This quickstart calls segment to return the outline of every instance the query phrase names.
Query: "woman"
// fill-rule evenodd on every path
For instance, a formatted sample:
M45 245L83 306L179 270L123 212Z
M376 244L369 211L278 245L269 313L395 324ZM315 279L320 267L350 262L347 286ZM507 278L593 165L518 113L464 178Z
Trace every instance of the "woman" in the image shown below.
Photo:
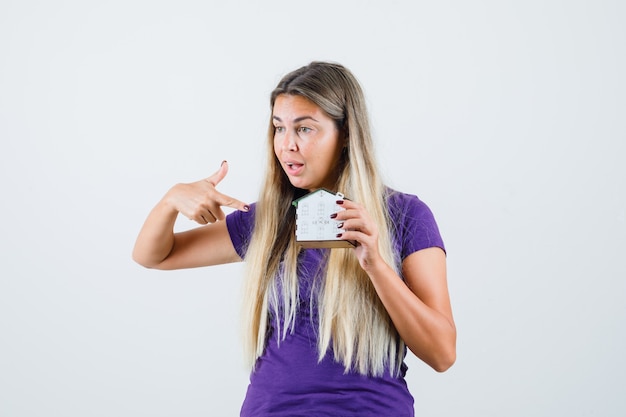
M267 171L258 202L250 206L215 189L229 169L225 161L214 175L204 180L172 187L149 215L137 239L133 255L137 262L149 268L174 269L213 265L245 260L247 269L244 304L245 346L251 369L250 385L241 411L241 416L413 416L413 399L404 381L406 347L437 371L446 371L455 361L456 332L448 294L444 246L431 211L417 197L385 188L376 166L363 93L355 77L344 67L334 63L314 62L283 77L270 98L272 112L268 135ZM330 215L340 222L337 237L357 243L353 249L302 249L295 240L295 214L291 201L320 188L342 193L348 198L338 201L344 209ZM181 233L172 233L178 212L204 226ZM221 207L237 209L226 217Z

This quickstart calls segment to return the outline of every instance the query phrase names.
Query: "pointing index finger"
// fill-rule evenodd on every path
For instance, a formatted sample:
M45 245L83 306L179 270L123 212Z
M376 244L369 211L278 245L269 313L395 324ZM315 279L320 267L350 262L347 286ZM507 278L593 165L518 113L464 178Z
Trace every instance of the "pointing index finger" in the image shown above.
M243 202L234 198L221 193L218 193L221 195L217 201L219 205L224 207L228 207L242 211L246 212L250 210L250 206Z

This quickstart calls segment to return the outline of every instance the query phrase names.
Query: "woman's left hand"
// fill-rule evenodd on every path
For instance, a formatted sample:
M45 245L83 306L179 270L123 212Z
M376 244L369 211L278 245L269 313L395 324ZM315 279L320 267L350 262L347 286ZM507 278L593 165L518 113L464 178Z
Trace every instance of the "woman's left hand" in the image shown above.
M338 236L343 240L351 241L356 243L355 253L362 268L367 272L380 262L384 262L379 252L378 243L378 227L372 219L366 209L361 205L355 202L348 200L339 200L337 204L341 205L345 210L338 211L334 219L341 222L338 228L344 230L342 233L340 230Z
M451 310L446 278L445 252L441 248L433 247L420 250L406 257L402 263L402 280L397 274L382 258L379 251L379 229L362 205L345 199L340 205L346 209L336 213L335 219L343 223L340 229L345 229L340 238L356 242L355 252L361 266L365 270L399 334L402 339L415 355L439 372L443 372L453 364L456 358L456 330Z

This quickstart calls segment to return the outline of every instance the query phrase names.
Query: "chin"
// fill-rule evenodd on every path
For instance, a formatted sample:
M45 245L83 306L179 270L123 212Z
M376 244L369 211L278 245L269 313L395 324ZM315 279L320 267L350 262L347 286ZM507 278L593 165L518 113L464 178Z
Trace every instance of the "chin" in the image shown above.
M291 179L289 181L292 186L296 188L301 189L310 190L311 188L312 187L308 184L302 181L295 181Z

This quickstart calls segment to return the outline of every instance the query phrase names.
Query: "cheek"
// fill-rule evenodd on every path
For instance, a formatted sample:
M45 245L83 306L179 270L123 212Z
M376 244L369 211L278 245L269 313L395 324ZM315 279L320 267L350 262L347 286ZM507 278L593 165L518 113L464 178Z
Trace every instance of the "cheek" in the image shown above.
M343 147L338 141L334 141L334 144L327 149L327 157L329 161L329 163L333 165L333 166L336 165L341 157L341 152L342 154Z
M275 138L273 141L273 147L275 155L278 157L280 156L281 149L279 145L277 140Z

